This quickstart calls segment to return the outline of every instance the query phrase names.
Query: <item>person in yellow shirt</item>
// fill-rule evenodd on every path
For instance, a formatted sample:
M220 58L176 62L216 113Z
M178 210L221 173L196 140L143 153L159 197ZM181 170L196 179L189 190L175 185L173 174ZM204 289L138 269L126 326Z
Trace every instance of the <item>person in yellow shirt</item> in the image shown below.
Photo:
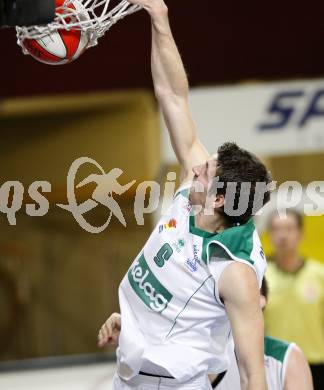
M280 218L277 213L272 215L269 222L269 229L272 243L275 250L266 274L270 291L269 300L265 315L266 334L298 344L305 354L310 364L312 372L315 390L324 390L324 265L314 260L302 258L299 252L299 248L303 235L303 216L294 210L287 210L287 218Z

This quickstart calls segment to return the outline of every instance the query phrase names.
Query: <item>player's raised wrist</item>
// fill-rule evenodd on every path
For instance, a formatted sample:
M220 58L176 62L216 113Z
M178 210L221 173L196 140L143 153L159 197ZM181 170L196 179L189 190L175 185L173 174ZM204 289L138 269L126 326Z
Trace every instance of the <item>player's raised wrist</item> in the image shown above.
M160 20L168 17L168 8L165 3L161 3L163 4L159 4L149 9L148 11L151 17L152 21L160 21Z

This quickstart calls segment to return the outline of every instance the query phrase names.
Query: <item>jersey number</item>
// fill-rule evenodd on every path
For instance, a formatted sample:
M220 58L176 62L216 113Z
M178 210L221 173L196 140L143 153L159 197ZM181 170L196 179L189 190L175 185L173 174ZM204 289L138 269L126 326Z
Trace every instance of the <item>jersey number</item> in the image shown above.
M171 246L167 243L165 243L158 252L156 256L154 258L155 263L160 267L163 267L165 263L172 255L173 254L173 250Z

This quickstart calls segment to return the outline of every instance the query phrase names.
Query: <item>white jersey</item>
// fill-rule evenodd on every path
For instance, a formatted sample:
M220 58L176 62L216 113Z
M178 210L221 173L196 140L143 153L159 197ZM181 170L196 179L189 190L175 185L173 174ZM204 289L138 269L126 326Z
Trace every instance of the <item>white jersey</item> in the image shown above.
M217 234L204 231L195 226L195 219L191 212L189 197L190 183L181 187L177 192L166 216L162 217L143 248L134 261L121 283L119 290L119 297L122 327L117 351L118 365L118 373L125 381L135 376L147 362L163 369L179 381L185 381L202 372L219 373L225 371L229 365L228 350L231 345L231 332L229 320L218 293L218 280L223 270L234 260L245 263L254 269L260 286L267 266L259 238L254 226L252 219L246 224L229 228Z
M290 352L294 345L293 343L289 344L283 341L269 337L265 337L264 342L264 357L266 376L268 386L268 390L284 390L285 376ZM218 390L241 390L239 372L234 352L231 355L231 363L223 379L215 388Z

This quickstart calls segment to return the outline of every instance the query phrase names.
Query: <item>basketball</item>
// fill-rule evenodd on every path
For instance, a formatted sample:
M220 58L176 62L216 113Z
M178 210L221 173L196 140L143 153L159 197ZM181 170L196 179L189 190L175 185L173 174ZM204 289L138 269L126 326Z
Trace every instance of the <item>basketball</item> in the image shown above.
M35 59L43 63L53 65L60 65L70 63L76 59L86 50L89 43L89 36L86 32L79 29L72 29L68 30L64 29L59 29L48 34L40 39L29 39L27 38L22 41L23 48ZM89 20L90 18L88 13L81 3L77 1L73 0L66 2L65 7L78 11L78 16L79 20ZM60 8L64 3L64 0L56 0L56 13L62 13L64 9ZM71 22L75 18L77 22L77 17L71 15Z

